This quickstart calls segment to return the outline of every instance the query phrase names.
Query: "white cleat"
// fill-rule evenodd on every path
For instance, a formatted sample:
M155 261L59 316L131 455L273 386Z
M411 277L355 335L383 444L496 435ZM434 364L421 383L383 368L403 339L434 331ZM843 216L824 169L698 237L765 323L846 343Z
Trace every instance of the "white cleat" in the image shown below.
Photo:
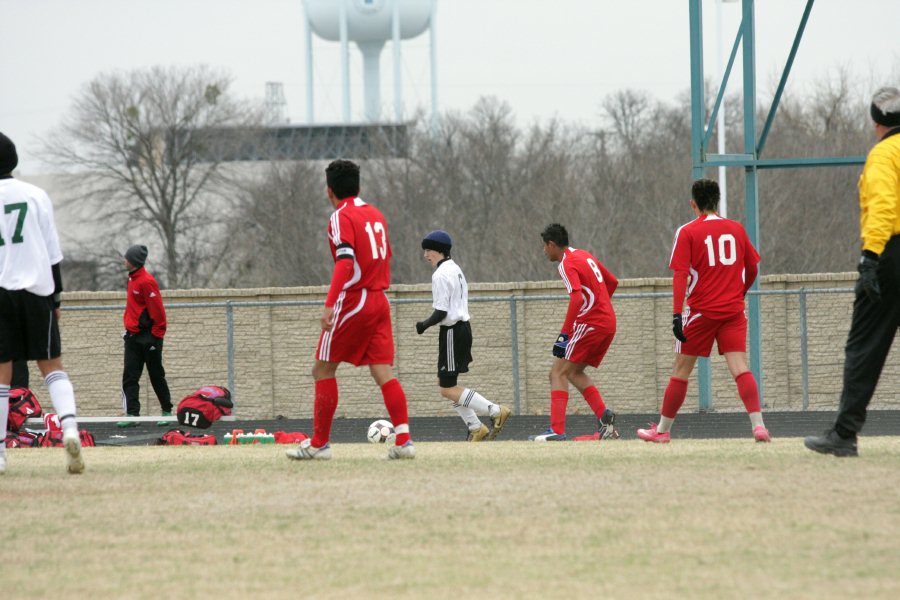
M331 450L329 442L320 448L311 447L311 439L304 440L296 447L286 450L285 454L289 458L295 460L331 460Z
M71 474L82 474L85 468L85 464L82 455L82 450L80 438L78 432L73 430L69 430L64 433L63 438L63 442L67 457L67 471Z
M414 459L416 454L412 441L409 441L401 446L394 445L389 450L387 458L391 460L398 459Z
M1 454L0 455L0 475L6 474L7 464L5 453Z

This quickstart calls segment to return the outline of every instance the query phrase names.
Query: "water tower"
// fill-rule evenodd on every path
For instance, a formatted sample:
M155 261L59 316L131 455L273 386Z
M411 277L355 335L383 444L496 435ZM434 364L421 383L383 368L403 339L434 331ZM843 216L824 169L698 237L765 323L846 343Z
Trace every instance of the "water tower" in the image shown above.
M342 82L342 115L344 124L351 121L350 106L349 41L355 42L363 56L365 112L366 121L374 122L381 117L380 84L380 54L386 42L391 40L393 52L395 120L403 120L401 40L411 39L430 29L430 56L432 119L437 116L437 87L435 26L436 0L304 0L307 92L307 119L309 124L314 124L313 52L312 41L313 33L324 40L340 42Z

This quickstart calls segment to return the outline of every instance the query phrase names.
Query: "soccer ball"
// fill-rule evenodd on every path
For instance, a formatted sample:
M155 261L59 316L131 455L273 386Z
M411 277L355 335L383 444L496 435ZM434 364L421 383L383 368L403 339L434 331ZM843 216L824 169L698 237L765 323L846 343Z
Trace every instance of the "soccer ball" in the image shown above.
M383 419L379 419L370 424L367 433L367 438L370 443L383 443L395 437L394 427L392 423Z

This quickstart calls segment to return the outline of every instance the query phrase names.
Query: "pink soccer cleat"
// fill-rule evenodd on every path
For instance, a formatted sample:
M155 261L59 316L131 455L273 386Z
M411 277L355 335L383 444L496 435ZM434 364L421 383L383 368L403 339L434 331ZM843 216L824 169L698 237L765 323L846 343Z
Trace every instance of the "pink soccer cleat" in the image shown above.
M670 442L670 432L659 433L657 430L657 424L651 422L648 429L637 429L637 436L641 439L648 442L659 443L665 444Z
M771 438L769 433L767 429L763 426L758 426L753 429L753 436L756 442L770 442Z

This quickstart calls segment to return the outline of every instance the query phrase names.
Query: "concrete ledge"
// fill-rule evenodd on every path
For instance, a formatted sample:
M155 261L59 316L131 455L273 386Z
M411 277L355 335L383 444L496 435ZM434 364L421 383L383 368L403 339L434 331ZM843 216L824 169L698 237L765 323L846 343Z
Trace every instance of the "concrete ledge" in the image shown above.
M749 420L744 412L720 412L702 413L680 413L672 431L672 444L677 443L679 439L746 439L749 446L753 444ZM764 417L774 443L802 444L799 438L820 433L832 425L835 417L834 411L766 411ZM414 441L427 442L465 441L467 431L458 416L441 417L410 417L410 429ZM263 429L270 433L279 431L312 433L312 419L242 420L225 424L223 419L204 430L186 428L194 432L215 434L221 444L225 434L237 429L248 431ZM153 425L143 425L123 430L108 422L98 422L96 427L87 428L93 434L98 445L150 445L166 431ZM513 415L509 420L496 441L525 441L529 435L545 431L548 425L548 416ZM866 436L900 436L900 410L869 410L866 426L859 442L864 451ZM365 418L338 418L334 420L331 437L333 443L365 443L367 426L379 416ZM658 420L658 414L619 413L616 422L622 440L636 440L636 429ZM567 427L570 440L576 436L593 433L596 429L596 419L592 416L570 414L567 418ZM601 451L604 444L617 441L591 442Z
M128 421L140 423L147 423L170 422L174 424L179 424L177 416L122 416L93 416L76 417L77 423L116 423L122 421ZM44 428L45 424L42 418L30 418L26 420L26 426L34 426ZM223 416L218 420L234 422L237 418L234 416Z

